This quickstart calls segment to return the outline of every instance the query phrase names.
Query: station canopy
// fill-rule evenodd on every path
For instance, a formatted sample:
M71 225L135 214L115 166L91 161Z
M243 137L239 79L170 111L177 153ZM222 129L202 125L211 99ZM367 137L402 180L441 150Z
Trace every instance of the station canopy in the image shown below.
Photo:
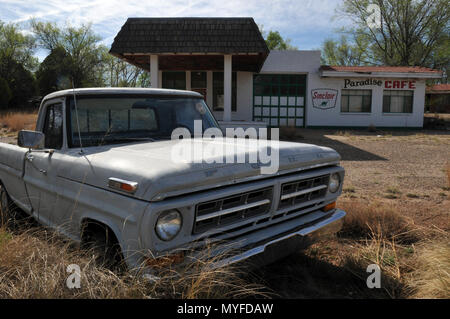
M232 71L260 72L265 60L270 52L253 18L129 18L115 38L110 51L111 54L132 64L147 70L150 68L150 55L158 55L159 70L171 71L194 70L198 71L215 70L224 70L224 55L232 55Z

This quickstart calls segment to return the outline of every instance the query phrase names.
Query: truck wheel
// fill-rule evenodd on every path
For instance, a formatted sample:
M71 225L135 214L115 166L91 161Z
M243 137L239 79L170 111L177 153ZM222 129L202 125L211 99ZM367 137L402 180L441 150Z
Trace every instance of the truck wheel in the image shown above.
M113 232L107 227L97 224L90 224L84 231L83 236L82 247L91 250L95 256L96 263L101 266L114 271L121 271L126 269L120 246Z
M2 184L0 184L0 226L6 226L10 224L13 219L13 204L9 197L6 190Z

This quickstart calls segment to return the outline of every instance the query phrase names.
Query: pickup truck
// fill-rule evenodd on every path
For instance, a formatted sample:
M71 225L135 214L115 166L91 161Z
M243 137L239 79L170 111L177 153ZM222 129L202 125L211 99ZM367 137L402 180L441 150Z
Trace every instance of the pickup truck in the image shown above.
M188 263L212 246L210 256L227 256L216 261L217 267L243 261L273 262L310 244L321 234L338 231L346 212L336 208L336 200L341 193L344 176L339 154L330 148L298 143L267 141L279 151L279 170L271 175L261 174L260 166L249 163L222 164L218 163L176 162L170 155L179 141L170 137L176 128L185 128L192 132L194 121L201 121L203 129L220 127L199 93L186 91L151 89L93 88L58 91L48 95L41 102L35 131L19 131L18 145L0 143L0 178L1 212L4 219L11 215L11 204L19 208L42 224L55 230L81 244L97 240L111 253L109 257L120 257L128 268L137 269L158 265L160 259L176 264ZM202 145L230 143L230 139L192 138ZM241 152L250 153L250 149L241 148ZM231 143L242 143L237 137Z

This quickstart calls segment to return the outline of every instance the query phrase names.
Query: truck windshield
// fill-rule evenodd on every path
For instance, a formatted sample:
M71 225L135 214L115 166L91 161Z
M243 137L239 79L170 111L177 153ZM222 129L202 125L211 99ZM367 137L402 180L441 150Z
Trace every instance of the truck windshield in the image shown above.
M186 128L194 135L194 121L201 121L203 131L209 128L219 127L217 123L203 99L186 97L129 96L119 95L115 96L76 96L77 112L76 113L73 97L69 97L68 128L69 147L80 147L80 134L83 146L95 146L120 143L131 141L170 139L174 128ZM78 126L80 130L78 134Z

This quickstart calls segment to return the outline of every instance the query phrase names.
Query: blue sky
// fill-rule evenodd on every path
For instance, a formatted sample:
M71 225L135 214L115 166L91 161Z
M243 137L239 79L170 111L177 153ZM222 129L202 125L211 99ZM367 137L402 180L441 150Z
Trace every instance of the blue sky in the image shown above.
M49 0L45 1L13 0L0 0L0 21L19 23L26 31L29 27L29 19L34 17L39 20L56 22L62 26L66 24L77 25L84 23L92 22L93 30L101 36L105 45L110 46L115 36L128 17L253 17L258 25L263 25L265 31L274 30L280 31L283 37L290 38L292 44L303 50L319 48L326 37L336 37L336 29L350 23L341 17L337 19L335 9L343 0L178 0L167 0L163 1L149 0L94 0L90 1L74 0ZM41 50L37 54L41 60L47 54Z

